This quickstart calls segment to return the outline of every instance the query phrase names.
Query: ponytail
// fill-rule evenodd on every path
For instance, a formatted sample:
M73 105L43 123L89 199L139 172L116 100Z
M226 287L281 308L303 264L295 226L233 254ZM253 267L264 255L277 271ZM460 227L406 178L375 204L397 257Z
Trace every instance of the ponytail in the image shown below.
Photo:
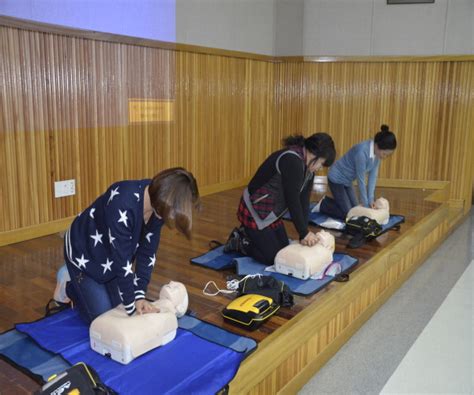
M397 141L395 135L392 131L389 130L389 126L384 124L379 128L381 129L375 136L374 141L377 145L377 147L381 150L395 150L397 146Z

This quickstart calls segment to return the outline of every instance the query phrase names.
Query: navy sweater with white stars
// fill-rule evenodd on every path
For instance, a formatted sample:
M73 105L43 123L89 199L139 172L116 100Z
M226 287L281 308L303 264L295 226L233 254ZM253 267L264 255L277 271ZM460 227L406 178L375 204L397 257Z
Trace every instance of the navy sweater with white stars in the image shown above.
M124 306L129 316L135 312L135 300L144 299L156 259L156 252L160 239L160 235L163 222L153 214L145 225L143 215L144 190L150 184L151 180L120 181L114 184L89 207L77 216L65 236L65 258L83 272L101 284L116 278ZM132 266L135 261L134 271Z

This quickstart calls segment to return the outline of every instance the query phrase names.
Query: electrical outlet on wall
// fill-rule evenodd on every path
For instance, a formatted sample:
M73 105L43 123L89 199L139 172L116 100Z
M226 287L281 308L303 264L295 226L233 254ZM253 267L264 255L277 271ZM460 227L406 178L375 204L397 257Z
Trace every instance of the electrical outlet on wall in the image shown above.
M55 197L57 198L67 196L75 195L75 178L70 180L56 181L54 184L54 189Z

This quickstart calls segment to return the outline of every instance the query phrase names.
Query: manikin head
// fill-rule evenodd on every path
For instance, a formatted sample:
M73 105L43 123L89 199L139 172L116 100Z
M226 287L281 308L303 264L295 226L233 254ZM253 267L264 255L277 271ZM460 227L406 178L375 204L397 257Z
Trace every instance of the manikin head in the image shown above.
M318 238L318 244L321 245L332 252L334 252L335 248L335 239L333 235L327 231L321 230L316 235Z
M388 200L382 197L381 197L374 201L374 208L377 209L382 209L389 210L389 204Z
M185 286L179 282L171 281L162 287L159 296L160 308L161 310L165 306L168 311L175 313L178 318L183 316L186 312L188 307L188 295Z

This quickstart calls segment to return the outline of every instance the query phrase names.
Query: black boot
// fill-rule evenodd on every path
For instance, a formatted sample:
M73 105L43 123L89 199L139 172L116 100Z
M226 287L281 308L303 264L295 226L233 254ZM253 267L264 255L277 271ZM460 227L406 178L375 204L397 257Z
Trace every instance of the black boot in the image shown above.
M225 244L223 249L224 253L238 252L239 250L240 236L239 230L238 228L234 228L231 232Z
M237 252L243 255L248 255L250 244L250 240L247 235L243 226L239 228L234 228L230 234L226 243L224 246L224 253Z
M247 234L244 227L242 226L238 229L240 238L239 248L239 252L244 255L248 255L250 251L250 246L251 244L250 239Z

